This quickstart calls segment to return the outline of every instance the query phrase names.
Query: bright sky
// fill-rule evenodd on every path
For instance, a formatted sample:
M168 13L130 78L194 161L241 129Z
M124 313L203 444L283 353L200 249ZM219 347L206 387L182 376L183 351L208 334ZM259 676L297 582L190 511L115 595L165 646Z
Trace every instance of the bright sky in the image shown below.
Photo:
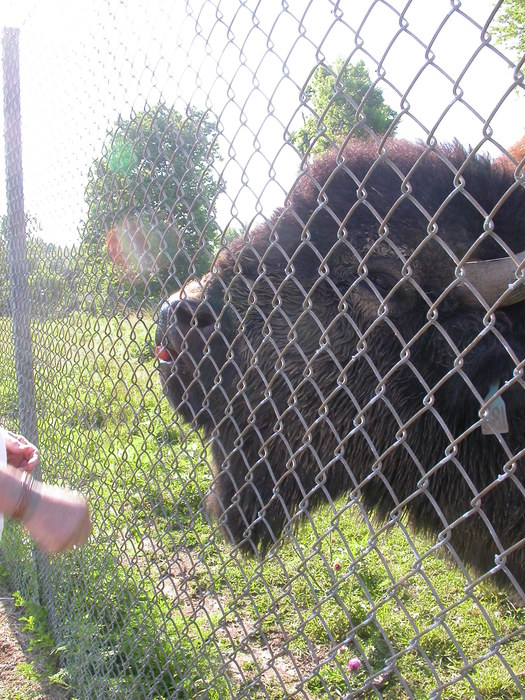
M225 226L234 217L247 224L257 212L269 213L282 202L300 163L284 139L287 132L301 126L299 93L319 59L331 62L340 57L365 60L373 79L381 72L384 98L396 112L402 108L400 95L405 93L408 112L403 118L397 135L412 138L425 138L432 129L440 141L456 138L474 147L486 140L485 123L490 121L493 143L484 143L481 150L499 154L498 143L507 148L525 132L525 97L511 89L514 74L502 48L483 45L476 24L484 26L494 7L494 0L339 0L289 0L286 4L278 0L188 0L184 4L178 0L1 0L0 26L20 26L24 174L26 211L38 218L45 239L63 244L76 241L85 216L83 197L89 168L120 113L124 118L161 99L183 112L187 104L211 109L220 119L224 133L222 166L228 191L219 207L219 223ZM0 169L0 216L5 212L4 169ZM400 29L400 13L407 8Z

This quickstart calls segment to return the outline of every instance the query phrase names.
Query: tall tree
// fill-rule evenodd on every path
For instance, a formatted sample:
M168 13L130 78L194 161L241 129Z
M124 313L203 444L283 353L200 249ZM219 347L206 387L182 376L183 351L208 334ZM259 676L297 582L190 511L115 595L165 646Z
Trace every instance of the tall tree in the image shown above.
M384 134L392 124L397 114L385 103L381 89L374 86L363 60L351 65L339 58L332 67L322 65L318 67L305 91L307 102L311 115L305 118L303 127L292 134L292 141L302 156L308 153L319 154L331 148L334 144L343 140L350 134L355 137L366 138L370 129L377 134ZM364 116L364 123L357 116L358 112Z
M80 283L76 269L76 251L71 248L63 248L43 240L40 235L41 228L35 217L27 214L25 218L27 264L29 301L32 305L32 315L63 313L65 309L72 309L79 304L75 297L75 292ZM7 229L7 217L0 217L0 315L7 315L11 314Z
M518 62L521 60L525 51L525 0L505 0L502 6L502 13L498 14L496 24L491 28L498 41L505 44L512 50L516 52Z
M105 242L109 254L134 287L147 286L151 293L173 275L180 283L192 272L201 273L207 268L217 243L218 231L215 221L215 204L220 187L214 166L217 155L215 125L204 113L190 109L185 116L162 104L132 115L128 120L120 117L105 143L102 156L94 162L86 191L88 215L84 233L84 243L91 244Z

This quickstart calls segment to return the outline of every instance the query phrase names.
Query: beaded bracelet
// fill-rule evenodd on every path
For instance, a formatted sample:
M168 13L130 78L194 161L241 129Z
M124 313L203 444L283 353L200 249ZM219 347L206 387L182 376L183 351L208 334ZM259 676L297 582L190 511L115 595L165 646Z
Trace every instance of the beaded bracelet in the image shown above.
M31 473L24 471L22 475L21 484L22 489L16 506L12 514L11 518L15 520L22 520L28 508L34 479Z

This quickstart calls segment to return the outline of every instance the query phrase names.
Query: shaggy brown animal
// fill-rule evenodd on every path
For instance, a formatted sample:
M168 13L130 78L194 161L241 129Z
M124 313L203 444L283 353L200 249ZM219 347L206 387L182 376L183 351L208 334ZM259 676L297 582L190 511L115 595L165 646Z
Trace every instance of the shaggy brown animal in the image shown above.
M522 375L525 352L525 304L520 265L525 247L525 189L511 171L486 158L467 153L458 143L435 148L392 140L380 154L376 144L352 141L343 152L332 152L309 166L299 178L285 207L249 234L224 247L207 276L190 282L165 302L160 311L157 330L159 367L166 395L177 412L210 435L216 473L209 504L230 540L242 547L263 550L278 540L284 528L321 501L346 493L385 520L405 514L416 527L439 536L463 560L481 574L489 571L518 588L525 586L525 481L523 459L525 444L525 386Z

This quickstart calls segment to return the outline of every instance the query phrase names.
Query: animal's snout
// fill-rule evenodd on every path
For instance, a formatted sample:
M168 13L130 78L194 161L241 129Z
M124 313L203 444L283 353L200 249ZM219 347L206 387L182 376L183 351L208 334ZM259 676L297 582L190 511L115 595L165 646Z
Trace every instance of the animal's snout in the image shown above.
M157 356L162 359L162 349L167 349L173 356L179 354L184 340L193 328L206 338L213 329L215 321L215 316L206 302L200 299L196 299L177 293L164 302L160 308L156 333Z
M203 330L209 327L213 327L216 319L215 315L206 301L187 298L182 298L171 301L171 312L172 322L182 329L188 330L194 326Z
M195 316L199 304L196 301L185 298L181 299L177 297L172 297L163 303L160 310L159 317L158 328L166 335L172 326L176 326L182 330L188 331L192 324L198 323Z

